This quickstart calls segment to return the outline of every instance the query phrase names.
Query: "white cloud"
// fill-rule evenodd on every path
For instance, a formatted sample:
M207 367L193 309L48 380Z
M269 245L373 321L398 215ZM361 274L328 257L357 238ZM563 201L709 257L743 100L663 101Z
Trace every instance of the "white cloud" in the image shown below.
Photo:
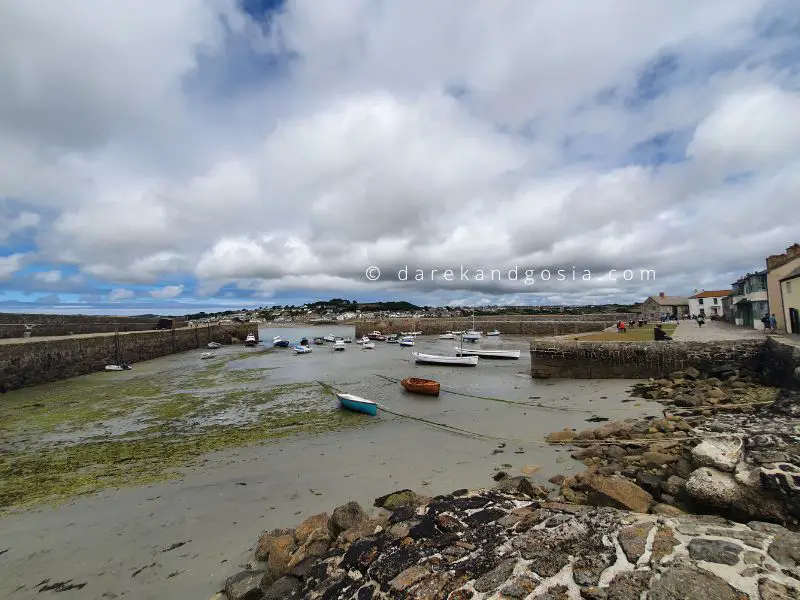
M183 285L173 285L169 286L165 286L159 289L149 291L151 297L158 299L168 299L175 298L181 295L184 289Z
M122 288L118 288L111 291L108 296L110 301L116 301L128 299L135 297L135 293L131 290L126 289Z
M5 280L9 278L23 267L24 261L27 255L26 253L16 253L5 256L0 256L0 280Z
M367 0L287 3L264 34L232 0L123 3L112 8L92 0L66 0L46 10L28 1L0 3L0 76L6 84L0 100L0 198L14 198L15 205L0 206L0 241L36 231L37 262L74 265L85 278L116 286L157 285L195 275L200 293L212 293L228 283L244 293L272 294L285 290L332 290L411 292L397 281L366 282L363 270L374 263L389 273L398 268L508 267L653 268L660 274L658 286L677 294L747 268L794 241L800 226L796 204L800 155L800 68L786 60L792 36L759 37L765 0L717 0L643 4L637 1L529 3L393 2L376 7ZM466 285L438 280L415 288L432 294L507 296L510 303L531 293L578 299L650 293L653 285L640 283L546 284L532 290L508 283ZM298 56L277 69L247 70L268 51ZM149 294L168 301L184 294L184 286L167 285Z
M49 271L39 272L33 277L37 280L42 282L51 284L56 283L62 280L62 275L61 271L55 270L51 270Z

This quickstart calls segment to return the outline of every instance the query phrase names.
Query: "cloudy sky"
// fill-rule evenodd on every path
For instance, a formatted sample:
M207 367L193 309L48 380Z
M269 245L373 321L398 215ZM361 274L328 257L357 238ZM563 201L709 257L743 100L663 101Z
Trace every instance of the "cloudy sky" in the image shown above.
M652 293L689 294L694 289L727 288L734 279L800 238L800 6L796 0L562 0L556 1L472 0L219 0L3 0L0 14L0 310L175 312L343 297L361 300L406 299L427 304L490 302L535 304L634 301ZM381 269L378 281L367 280L369 266ZM641 269L655 270L656 281L643 281ZM398 281L398 269L408 266L408 281Z

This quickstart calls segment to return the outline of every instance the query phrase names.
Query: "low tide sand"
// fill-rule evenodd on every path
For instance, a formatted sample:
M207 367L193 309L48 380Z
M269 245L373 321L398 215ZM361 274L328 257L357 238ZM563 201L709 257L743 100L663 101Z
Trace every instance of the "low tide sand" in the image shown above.
M587 428L592 412L568 412L491 401L443 392L439 398L415 397L377 375L398 378L414 375L436 379L447 389L517 401L583 409L615 419L659 413L658 404L621 403L634 381L531 381L526 338L486 340L486 346L523 349L518 361L483 361L475 368L415 366L410 359L410 349L379 343L375 351L365 351L352 343L344 353L334 353L330 347L316 347L311 355L296 356L283 349L235 361L235 369L269 368L269 385L321 380L350 392L377 400L395 411L491 436L512 438L498 454L499 441L447 433L424 424L383 413L339 432L292 436L268 444L231 448L205 455L191 466L180 469L181 479L143 486L107 489L90 496L79 497L57 507L42 506L0 518L0 596L12 599L57 597L62 600L116 598L154 599L211 597L227 576L237 572L261 530L295 525L305 518L353 499L368 508L376 496L407 487L428 495L492 485L491 475L499 469L518 474L525 465L540 465L535 477L545 482L551 475L579 470L583 466L569 458L568 449L547 446L541 441L546 433L566 427ZM137 366L138 372L150 370L163 378L197 363L198 357L190 353ZM352 330L324 329L261 331L262 341L278 334L291 339L328 333L352 335ZM413 350L452 355L453 341L421 338ZM63 581L65 590L40 592L45 578L50 586Z

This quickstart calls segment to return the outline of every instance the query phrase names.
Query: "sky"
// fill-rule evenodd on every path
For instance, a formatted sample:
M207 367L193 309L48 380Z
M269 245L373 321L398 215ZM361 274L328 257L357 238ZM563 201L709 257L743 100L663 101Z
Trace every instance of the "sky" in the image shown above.
M366 301L401 299L425 305L510 304L591 304L638 301L651 294L686 295L701 289L722 289L800 239L800 9L797 0L561 0L557 2L442 0L244 0L61 0L56 3L3 0L0 11L0 312L171 313L290 304L335 297Z

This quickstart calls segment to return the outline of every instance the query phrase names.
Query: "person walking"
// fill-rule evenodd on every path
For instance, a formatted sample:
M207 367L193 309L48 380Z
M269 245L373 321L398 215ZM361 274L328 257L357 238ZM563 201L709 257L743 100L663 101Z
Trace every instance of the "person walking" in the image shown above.
M771 331L771 333L776 334L777 332L777 320L775 314L773 313L769 319L769 323Z

